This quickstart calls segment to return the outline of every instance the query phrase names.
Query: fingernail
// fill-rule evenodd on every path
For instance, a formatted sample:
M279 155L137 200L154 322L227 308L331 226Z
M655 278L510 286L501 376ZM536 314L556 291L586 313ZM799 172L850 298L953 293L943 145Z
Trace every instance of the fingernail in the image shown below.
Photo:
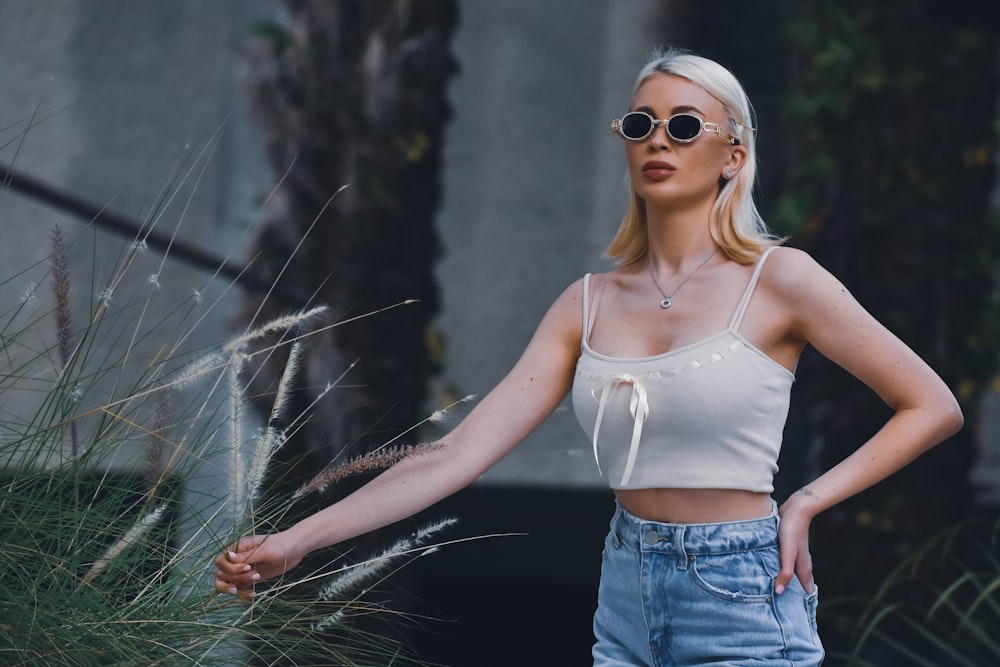
M778 584L775 589L775 591L777 595L781 595L784 591L785 590L785 586L781 584Z
M251 570L252 568L252 566L248 564L245 564L243 568L243 572L246 572Z
M235 587L231 587L227 589L227 592L231 594L237 594L237 590Z
M255 573L251 576L251 580L253 581L257 581L261 579L261 575L259 573Z
M227 552L228 557L231 559L235 558L237 555L236 553L230 550L230 551Z

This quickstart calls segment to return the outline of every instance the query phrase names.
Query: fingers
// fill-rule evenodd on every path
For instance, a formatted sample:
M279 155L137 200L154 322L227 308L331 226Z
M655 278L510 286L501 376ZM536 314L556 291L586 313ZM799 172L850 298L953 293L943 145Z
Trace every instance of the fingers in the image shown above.
M797 512L786 502L779 511L781 518L778 529L778 537L780 564L780 571L775 579L774 590L777 595L782 595L792 581L793 577L797 577L804 590L808 593L813 590L812 560L809 550L809 524L811 520L810 515Z
M811 594L814 589L813 567L810 554L806 552L799 558L795 568L795 573L807 594Z
M775 593L780 596L790 583L793 577L797 577L800 583L807 594L811 594L814 586L812 560L808 549L796 549L792 547L787 548L783 547L780 552L781 568L778 575L775 579Z
M778 575L775 580L775 593L780 596L786 589L795 573L795 569L798 552L793 542L791 545L785 544L781 544L780 549L780 558L781 568Z
M220 573L234 577L252 571L253 567L250 563L244 562L243 558L231 551L225 551L216 558L214 563L217 569Z
M251 600L255 594L253 583L240 585L234 582L222 579L217 576L215 583L215 587L217 592L226 594L235 595L245 600Z
M252 535L241 538L226 552L232 560L237 561L247 560L258 547L265 542L268 537L267 535Z
M235 595L238 593L238 589L236 585L217 576L215 580L215 587L217 592L222 593L226 593Z
M782 568L775 580L775 593L779 595L783 594L794 575L794 571L788 570Z
M254 566L249 562L256 549L263 541L263 536L252 536L243 538L216 557L214 564L216 568L216 590L221 593L235 594L244 599L249 599L253 597L253 585L261 579L261 574L255 570Z
M216 592L232 594L237 594L244 599L248 599L253 597L254 584L261 580L261 575L254 571L249 571L237 576L230 575L221 571L217 571L215 581Z

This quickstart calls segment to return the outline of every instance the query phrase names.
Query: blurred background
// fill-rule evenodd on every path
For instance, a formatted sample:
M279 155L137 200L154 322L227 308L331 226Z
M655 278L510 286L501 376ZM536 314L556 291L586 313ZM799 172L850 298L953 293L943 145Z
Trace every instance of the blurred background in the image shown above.
M848 647L858 631L837 600L870 599L901 561L941 531L975 517L994 517L1000 504L1000 319L997 272L1000 249L1000 4L994 0L683 1L223 0L126 1L8 0L0 22L3 93L0 97L0 254L7 288L18 298L48 254L53 224L78 240L71 251L79 303L88 304L122 248L149 231L148 274L168 300L185 301L196 289L206 305L197 345L220 340L256 320L321 302L331 307L330 323L348 320L311 343L296 400L306 407L332 379L345 381L322 398L271 474L274 490L291 487L327 464L394 441L412 444L444 432L472 403L449 409L444 423L424 421L433 412L491 388L514 363L550 302L582 273L610 268L602 253L625 210L624 155L608 124L626 108L636 73L655 45L674 44L718 60L741 79L757 111L760 169L759 203L768 222L836 274L863 304L939 371L963 403L965 430L896 476L816 519L811 547L822 592L820 627L830 648ZM588 665L602 541L613 499L596 472L586 439L567 405L477 483L421 516L459 516L448 538L491 536L451 545L399 572L379 594L400 615L384 627L428 661L452 665ZM799 366L775 496L779 501L866 440L888 415L877 395L810 351ZM256 394L266 399L277 384L278 359L253 377ZM869 649L870 664L915 664L884 647ZM359 543L370 550L394 535L392 527ZM325 503L350 490L350 482L326 494Z

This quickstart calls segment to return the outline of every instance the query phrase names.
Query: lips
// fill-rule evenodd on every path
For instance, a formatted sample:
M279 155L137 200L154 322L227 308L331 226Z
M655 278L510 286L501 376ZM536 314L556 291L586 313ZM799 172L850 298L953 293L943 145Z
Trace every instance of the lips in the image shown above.
M662 161L649 161L643 165L642 170L643 174L648 177L657 180L667 178L675 172L674 166L669 163Z

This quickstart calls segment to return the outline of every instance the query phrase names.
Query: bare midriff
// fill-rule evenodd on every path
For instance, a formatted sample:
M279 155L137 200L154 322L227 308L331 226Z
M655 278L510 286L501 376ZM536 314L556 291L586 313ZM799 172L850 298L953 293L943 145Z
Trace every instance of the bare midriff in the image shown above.
M617 489L615 494L620 504L632 514L640 518L663 523L710 523L749 520L768 516L772 509L772 499L768 493L726 489L700 489L654 488L650 489Z

